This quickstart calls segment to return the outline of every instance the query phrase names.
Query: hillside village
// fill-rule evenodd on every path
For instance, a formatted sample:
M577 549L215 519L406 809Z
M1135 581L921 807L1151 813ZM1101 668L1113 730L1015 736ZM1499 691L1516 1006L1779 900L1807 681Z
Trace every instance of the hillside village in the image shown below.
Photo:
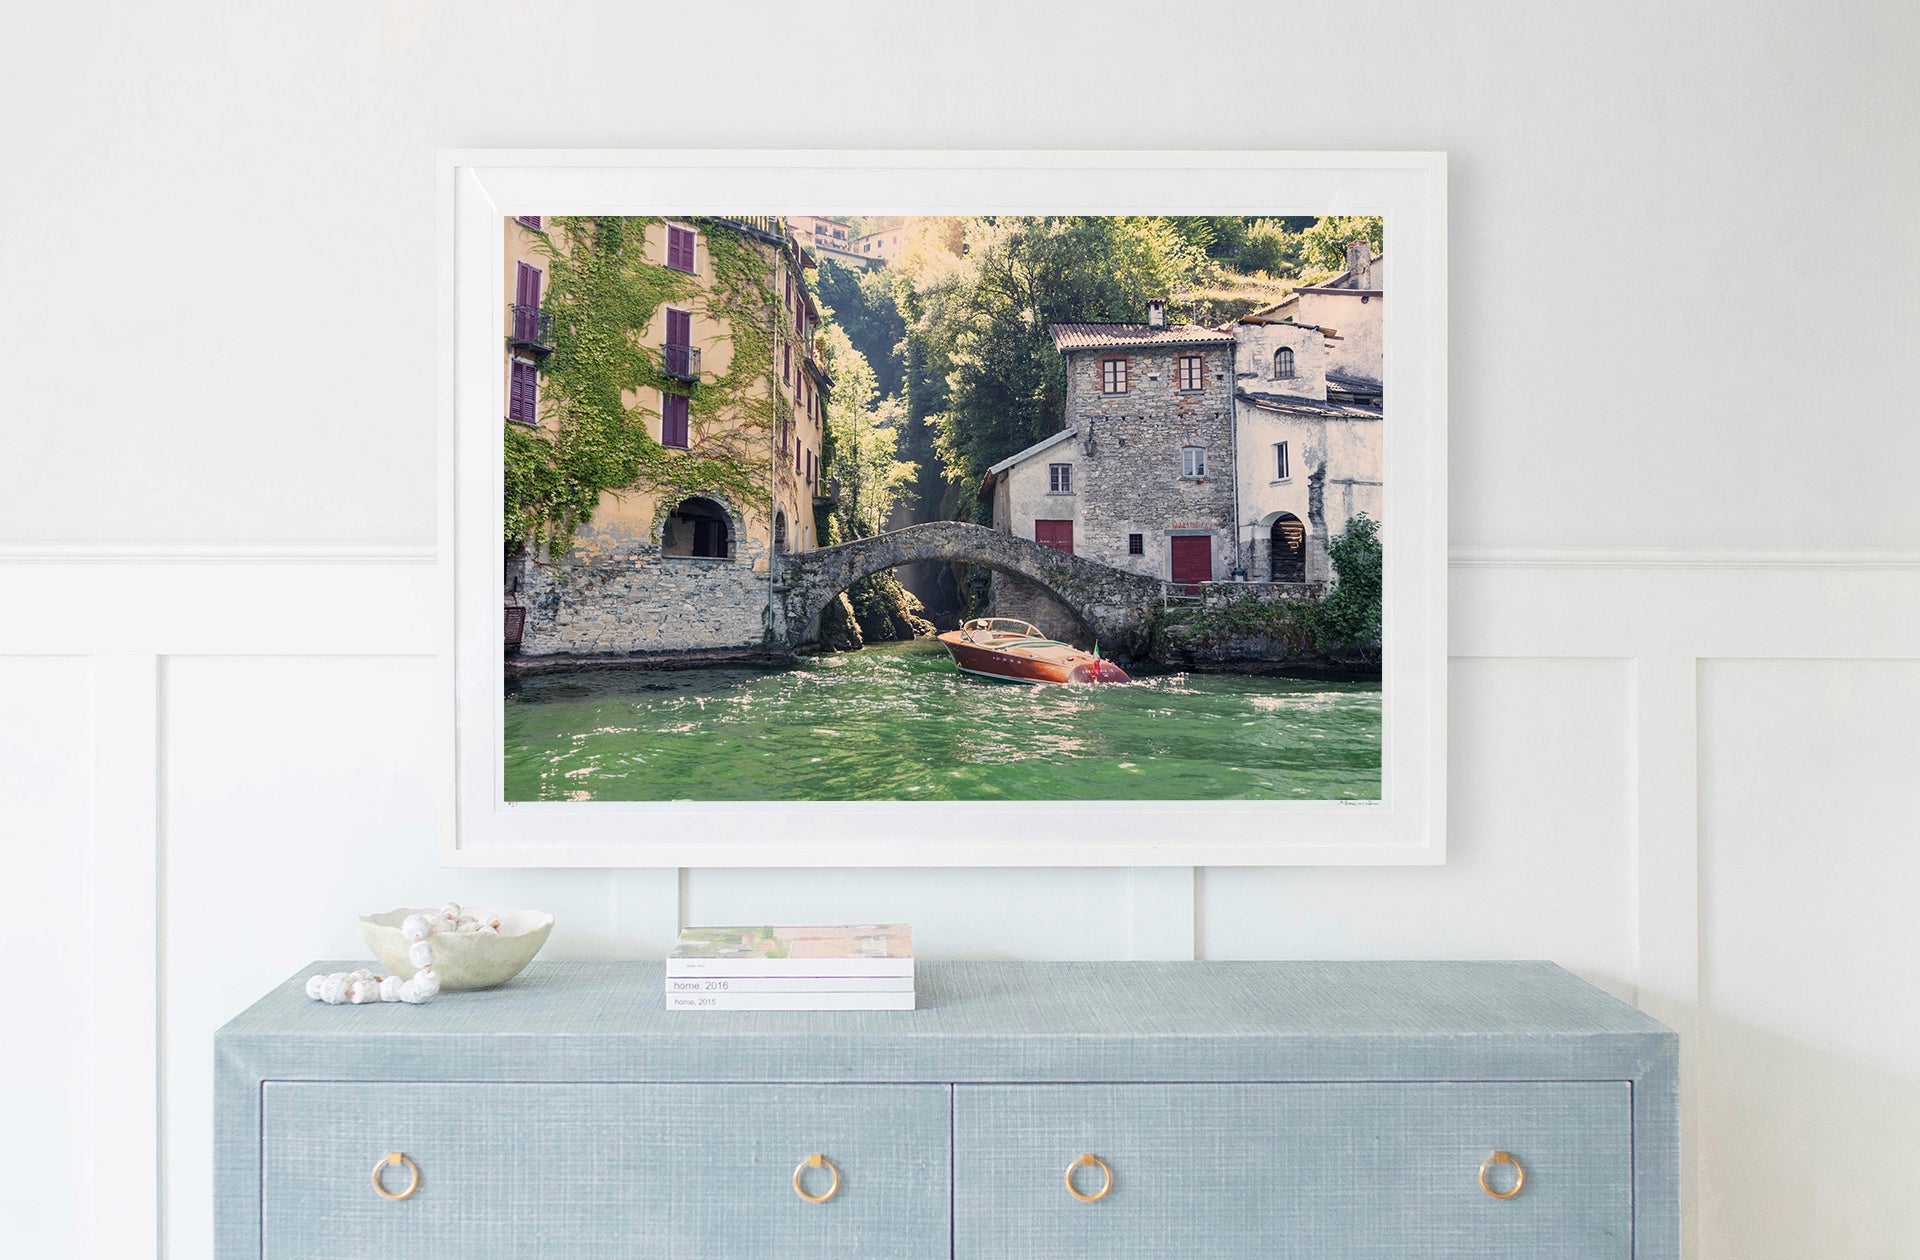
M934 380L924 314L910 332L891 268L918 266L937 286L1008 235L1000 222L966 236L949 220L936 232L906 220L849 221L822 217L558 220L519 216L506 224L504 393L507 432L506 579L508 649L520 669L587 662L742 658L812 637L840 646L931 631L917 600L888 572L862 579L812 627L781 626L783 562L916 520L971 517L1001 532L1163 583L1168 606L1233 599L1304 606L1324 598L1338 576L1335 544L1357 520L1370 540L1382 522L1384 261L1365 238L1345 242L1343 269L1286 287L1285 296L1206 322L1169 319L1170 284L1138 301L1098 295L1007 355L1001 382L981 347L962 343L966 364ZM1022 617L1061 639L1086 640L1086 626L1059 594L1003 569L960 584L937 574L974 611ZM976 394L1031 376L1039 388L971 424L962 405L971 370ZM929 396L948 405L938 416L912 414ZM1047 434L1008 451L1022 428ZM1133 321L1112 321L1116 306L1138 311ZM1142 291L1163 278L1149 273L1132 281ZM1027 412L1002 426L1000 410Z

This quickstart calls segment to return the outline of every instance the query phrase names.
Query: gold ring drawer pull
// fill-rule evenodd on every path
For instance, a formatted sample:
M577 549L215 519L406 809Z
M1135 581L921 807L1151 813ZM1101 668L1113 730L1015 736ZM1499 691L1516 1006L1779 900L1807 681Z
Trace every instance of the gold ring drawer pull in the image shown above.
M1497 1150L1480 1166L1478 1177L1480 1188L1490 1197L1501 1200L1512 1199L1520 1193L1525 1183L1526 1176L1524 1168L1516 1158L1508 1152ZM1488 1173L1497 1164L1510 1165L1514 1171L1514 1179L1512 1187L1504 1192L1496 1190L1488 1184Z
M1111 1169L1103 1160L1091 1153L1081 1155L1068 1165L1064 1177L1066 1188L1074 1198L1084 1202L1095 1202L1107 1196L1112 1188L1113 1178ZM1074 1184L1074 1172L1080 1167L1098 1167L1103 1175L1103 1183L1097 1192L1089 1194L1083 1192Z
M798 1196L809 1203L825 1203L836 1195L840 1187L840 1179L837 1167L821 1154L815 1153L806 1157L795 1167L792 1178L793 1189ZM802 1185L802 1174L806 1169L824 1167L831 1173L831 1183L825 1192L817 1195L809 1193Z
M419 1186L420 1172L418 1165L403 1153L395 1151L389 1153L373 1166L372 1183L374 1189L382 1198L392 1201L404 1200L413 1195ZM384 1168L403 1166L409 1170L410 1178L404 1189L396 1192L387 1189L381 1178Z

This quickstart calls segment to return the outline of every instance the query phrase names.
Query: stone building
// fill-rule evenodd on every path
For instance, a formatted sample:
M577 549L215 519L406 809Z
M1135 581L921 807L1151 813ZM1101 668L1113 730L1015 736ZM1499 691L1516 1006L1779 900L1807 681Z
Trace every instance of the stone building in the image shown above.
M1353 395L1345 400L1378 402L1382 384L1385 264L1384 255L1372 257L1369 242L1359 241L1348 244L1346 270L1320 284L1300 287L1282 301L1247 317L1248 322L1291 323L1320 328L1326 337L1327 347L1325 374L1336 395Z
M1233 333L1164 320L1164 303L1155 301L1146 323L1056 324L1050 330L1066 364L1063 430L990 468L980 493L992 501L994 527L1125 570L1185 585L1226 578L1232 567L1235 532L1233 457ZM1014 581L995 576L994 607L1005 615L1053 611ZM1052 633L1061 632L1042 617L1027 617Z
M1363 241L1350 246L1346 272L1221 328L1166 324L1161 303L1151 303L1146 324L1057 324L1051 329L1066 366L1063 429L989 468L981 489L996 528L1190 589L1207 580L1309 584L1333 580L1327 545L1361 512L1384 524L1382 323L1384 268ZM1063 611L1020 580L994 577L995 612L1027 618L1058 635Z
M1236 321L1235 423L1241 554L1250 581L1326 582L1334 577L1326 548L1360 512L1384 524L1383 441L1383 349L1384 265L1363 241L1348 246L1348 270L1320 285L1302 287L1282 302Z
M812 259L778 218L700 218L646 223L643 266L657 269L679 294L661 303L638 339L659 361L658 384L625 391L623 405L646 418L649 439L669 455L695 461L725 444L765 483L764 496L738 497L706 487L695 493L653 483L605 490L561 556L510 546L507 557L506 602L522 609L521 656L606 655L760 647L772 631L777 555L812 548L826 407L831 384L814 351L820 316L803 280ZM507 423L557 432L559 419L543 397L545 367L557 343L568 335L542 303L546 269L576 246L551 223L529 216L507 224ZM711 246L719 233L756 254L771 290L758 298L753 316L771 336L752 340L767 347L765 362L736 375L735 312L719 299ZM693 406L700 391L717 391L723 378L741 383L713 409Z

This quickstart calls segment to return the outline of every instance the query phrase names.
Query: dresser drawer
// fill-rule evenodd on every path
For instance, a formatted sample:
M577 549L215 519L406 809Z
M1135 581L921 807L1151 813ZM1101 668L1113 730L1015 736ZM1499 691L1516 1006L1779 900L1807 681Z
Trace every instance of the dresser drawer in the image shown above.
M954 1094L955 1257L1226 1257L1329 1256L1622 1260L1632 1255L1632 1086L1617 1082L957 1086ZM1525 1170L1524 1188L1511 1199L1492 1199L1477 1183L1481 1164L1496 1150L1509 1151ZM1065 1170L1083 1152L1100 1157L1111 1171L1111 1191L1093 1203L1075 1199L1064 1184ZM1105 1175L1093 1165L1076 1168L1074 1185L1087 1195L1100 1191ZM1494 1190L1509 1190L1512 1168L1496 1166L1487 1177Z
M415 1256L471 1256L499 1260L596 1260L601 1257L724 1258L767 1255L774 1239L780 1256L904 1258L946 1256L949 1248L949 1089L941 1085L868 1086L267 1082L262 1087L262 1254L277 1260L387 1260ZM420 1169L416 1193L397 1201L382 1199L370 1184L374 1167L389 1151L403 1153ZM839 1189L825 1203L806 1202L792 1187L796 1164L817 1152L838 1169ZM832 1168L805 1169L801 1185L816 1196L832 1187ZM405 1164L382 1170L389 1191L405 1190L412 1171Z

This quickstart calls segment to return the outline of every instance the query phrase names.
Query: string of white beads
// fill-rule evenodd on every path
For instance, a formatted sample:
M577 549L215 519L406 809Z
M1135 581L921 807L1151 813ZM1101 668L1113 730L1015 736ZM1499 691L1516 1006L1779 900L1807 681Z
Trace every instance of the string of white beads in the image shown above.
M500 921L496 915L483 919L464 913L459 903L447 903L436 916L417 914L408 916L401 925L402 936L409 942L408 959L417 969L413 977L403 982L397 976L381 976L367 969L311 976L304 987L308 997L331 1005L387 1002L424 1003L439 993L441 985L433 966L432 950L428 938L433 934L461 932L499 934Z

